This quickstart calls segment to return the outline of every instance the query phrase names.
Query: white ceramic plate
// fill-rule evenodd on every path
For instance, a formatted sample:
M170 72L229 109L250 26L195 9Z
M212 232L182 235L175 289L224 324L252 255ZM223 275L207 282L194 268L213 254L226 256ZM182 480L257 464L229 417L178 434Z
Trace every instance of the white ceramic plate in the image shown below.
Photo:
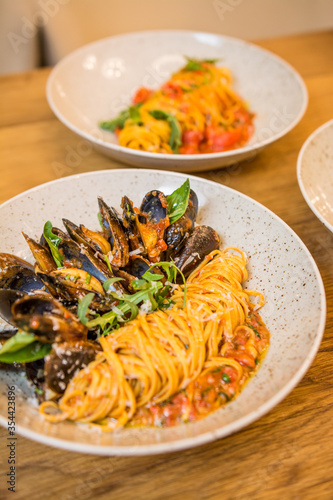
M79 49L62 60L51 73L47 86L47 96L49 104L56 115L66 126L93 144L98 150L115 159L138 167L159 168L187 172L223 167L254 156L262 148L283 136L295 126L304 114L307 104L307 91L302 79L290 65L275 55L259 47L241 40L212 34L186 31L155 31L121 35L101 40ZM98 129L98 121L111 119L130 104L132 96L141 85L157 89L170 75L185 63L184 55L199 58L219 58L222 65L229 67L234 75L234 86L256 114L254 135L246 146L233 151L196 155L171 155L138 151L119 146L115 135Z
M317 352L325 325L326 309L325 294L321 278L315 263L305 246L287 225L269 210L248 197L222 185L199 178L190 176L191 185L198 195L200 206L198 222L210 225L216 229L222 238L223 246L229 245L241 247L249 256L249 280L246 287L260 289L268 300L261 313L271 333L271 344L267 355L258 372L234 401L200 421L171 428L146 428L124 429L106 435L82 425L66 422L55 425L44 421L31 397L33 393L27 386L23 377L15 377L7 371L1 372L0 421L5 426L7 409L6 384L17 385L16 418L17 430L20 434L47 444L82 452L109 455L132 455L159 453L178 450L202 444L227 435L249 424L267 412L283 399L302 378ZM65 217L97 229L97 196L101 195L109 203L119 208L121 197L125 193L138 205L146 192L154 188L170 193L184 181L185 176L181 174L148 170L120 170L94 172L68 177L34 188L8 201L0 207L0 250L24 257L30 255L20 230L34 237L39 236L46 219L61 227L61 218Z
M298 158L297 165L297 175L300 188L305 199L310 208L323 224L333 233L333 120L330 120L312 133L301 148Z

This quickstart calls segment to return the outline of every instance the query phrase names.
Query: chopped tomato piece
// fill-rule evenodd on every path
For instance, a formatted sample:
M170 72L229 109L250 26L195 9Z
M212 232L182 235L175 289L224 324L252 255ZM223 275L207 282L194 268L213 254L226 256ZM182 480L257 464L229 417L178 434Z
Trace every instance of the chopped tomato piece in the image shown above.
M230 149L237 144L241 140L242 136L242 132L241 128L237 128L233 130L227 131L221 126L207 126L205 132L206 143L202 145L201 152L215 152L224 151Z
M133 99L133 104L137 104L145 102L150 96L153 92L153 90L151 90L145 87L140 87L134 96Z
M180 85L171 81L163 85L162 85L161 89L164 94L172 98L178 98L182 96L183 94L183 90L180 86Z

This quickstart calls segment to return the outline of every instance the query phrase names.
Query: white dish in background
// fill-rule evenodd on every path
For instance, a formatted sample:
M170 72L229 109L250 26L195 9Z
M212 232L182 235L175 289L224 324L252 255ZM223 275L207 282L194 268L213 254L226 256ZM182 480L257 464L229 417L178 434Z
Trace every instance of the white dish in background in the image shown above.
M314 131L308 138L303 145L298 156L297 167L297 176L299 185L306 202L314 213L325 226L333 233L333 120L331 120Z
M153 31L120 35L98 41L78 49L58 63L50 75L47 86L47 99L56 116L70 129L93 144L96 149L116 160L140 167L166 169L187 172L223 167L252 157L264 147L285 135L297 124L304 114L308 99L305 84L297 72L285 61L266 50L242 40L213 34L187 31ZM116 117L121 110L128 107L135 92L141 86L157 88L185 63L184 56L199 58L219 58L222 65L229 67L234 77L234 88L249 104L255 115L255 134L244 147L230 151L197 155L172 155L139 151L119 146L115 134L99 129L98 122Z
M223 246L236 246L244 250L249 258L249 279L245 287L262 291L267 299L261 314L271 333L271 343L267 355L257 373L247 384L239 396L229 404L200 421L169 428L150 427L121 429L113 433L101 433L86 426L68 422L53 424L45 422L30 398L34 395L23 377L16 376L8 370L0 371L0 424L7 426L7 384L16 386L16 424L18 433L46 444L82 452L106 455L139 455L168 452L196 446L228 435L251 423L273 408L297 385L309 367L319 347L325 324L326 312L325 294L322 281L314 260L298 236L280 219L266 208L250 198L225 186L197 177L189 176L192 188L196 191L200 203L198 222L213 226L221 236ZM119 208L122 195L127 194L137 206L147 191L158 188L168 194L184 182L186 176L176 173L146 170L122 169L93 172L64 178L37 187L19 195L0 206L0 251L27 257L30 253L21 233L22 229L32 237L39 237L46 219L62 228L61 218L66 217L76 223L80 222L92 229L97 229L97 196L101 195L109 204Z

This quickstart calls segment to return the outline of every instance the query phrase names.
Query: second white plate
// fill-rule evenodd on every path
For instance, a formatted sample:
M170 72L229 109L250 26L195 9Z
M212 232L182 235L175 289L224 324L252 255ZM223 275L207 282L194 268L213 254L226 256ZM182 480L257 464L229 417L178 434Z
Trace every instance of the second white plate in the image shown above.
M297 175L300 188L305 199L311 209L323 224L333 233L333 120L330 120L312 133L301 148L298 158L297 165Z
M66 126L91 143L100 151L114 159L139 167L167 169L188 172L223 167L252 157L264 147L285 135L299 122L307 106L307 90L298 73L287 63L275 55L257 46L238 39L206 33L183 31L154 31L126 34L104 39L81 48L60 61L51 73L47 86L47 96L49 104L56 115ZM172 155L139 151L119 146L115 135L99 129L98 121L111 119L130 104L132 96L140 86L156 89L185 63L184 56L199 58L219 58L220 64L231 69L236 90L249 104L252 111L256 114L254 135L246 146L230 151L216 153L189 155Z

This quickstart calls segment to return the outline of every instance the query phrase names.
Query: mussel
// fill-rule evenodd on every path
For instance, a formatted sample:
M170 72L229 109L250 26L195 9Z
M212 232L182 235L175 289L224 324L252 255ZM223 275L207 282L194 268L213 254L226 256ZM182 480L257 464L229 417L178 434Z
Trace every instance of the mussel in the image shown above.
M45 361L43 357L42 359L37 360L30 362L25 363L25 369L27 380L34 386L39 390L36 391L38 402L42 402L44 398L45 373L44 372Z
M3 271L5 268L15 266L24 267L33 271L33 266L25 260L11 254L7 253L0 253L0 271Z
M51 353L46 356L44 369L45 375L45 386L58 394L62 394L65 390L68 383L78 371L86 366L95 359L96 355L100 349L99 344L88 341L80 341L76 342L65 342L54 345Z
M103 282L112 276L112 272L108 268L105 262L101 261L89 248L83 248L74 241L70 239L63 239L58 246L59 251L63 258L63 267L71 267L83 270L100 281Z
M57 267L52 256L50 251L49 251L48 247L42 245L31 238L23 232L22 234L27 242L32 253L36 261L38 268L44 272L49 272L53 270Z
M123 225L126 231L129 241L129 245L131 252L137 252L141 254L146 254L145 249L140 233L138 223L138 214L134 210L132 201L125 195L122 199L121 206L123 209Z
M30 267L23 267L20 265L15 265L10 267L5 268L0 274L0 289L15 290L26 293L30 293L36 290L42 289L46 286Z
M99 206L103 228L104 237L110 242L112 248L108 255L109 260L112 266L116 268L124 267L127 263L129 258L129 247L124 229L120 218L115 209L107 205L101 197L98 197Z
M12 313L11 309L14 302L25 295L24 293L16 290L6 289L1 288L0 291L0 317L9 324L13 324L12 321Z
M100 233L92 231L87 228L83 225L78 226L73 223L67 219L63 219L63 223L70 237L77 243L85 248L92 250L95 253L102 259L111 251L111 246L109 242Z
M198 211L198 199L196 194L191 188L190 192L188 205L185 212L182 217L181 217L167 228L165 236L165 241L167 245L166 256L166 260L170 260L170 258L174 258L181 249L184 244L186 240L190 235L193 230L196 218Z
M106 296L103 288L99 281L96 278L90 277L88 284L87 279L89 274L81 270L74 268L60 268L53 272L48 274L40 274L40 276L50 292L55 298L65 303L74 307L86 294L93 292L95 295L89 307L97 312L102 313L109 311L115 303L114 300ZM108 288L116 292L123 293L124 289L114 288L119 283L114 283Z
M214 229L208 226L202 225L195 227L191 235L187 240L181 251L177 256L174 261L176 265L183 273L186 278L202 261L206 255L219 247L220 241L218 234Z
M140 208L140 213L138 222L138 226L142 241L146 249L148 257L151 262L158 262L160 259L160 254L166 250L167 246L164 240L165 229L169 226L169 218L167 212L167 201L165 196L161 191L155 190L147 193L142 202Z
M20 329L33 334L42 342L51 343L55 342L85 340L87 337L87 328L81 323L77 317L51 296L35 294L36 295L25 295L14 302L11 308L12 316L11 322Z

